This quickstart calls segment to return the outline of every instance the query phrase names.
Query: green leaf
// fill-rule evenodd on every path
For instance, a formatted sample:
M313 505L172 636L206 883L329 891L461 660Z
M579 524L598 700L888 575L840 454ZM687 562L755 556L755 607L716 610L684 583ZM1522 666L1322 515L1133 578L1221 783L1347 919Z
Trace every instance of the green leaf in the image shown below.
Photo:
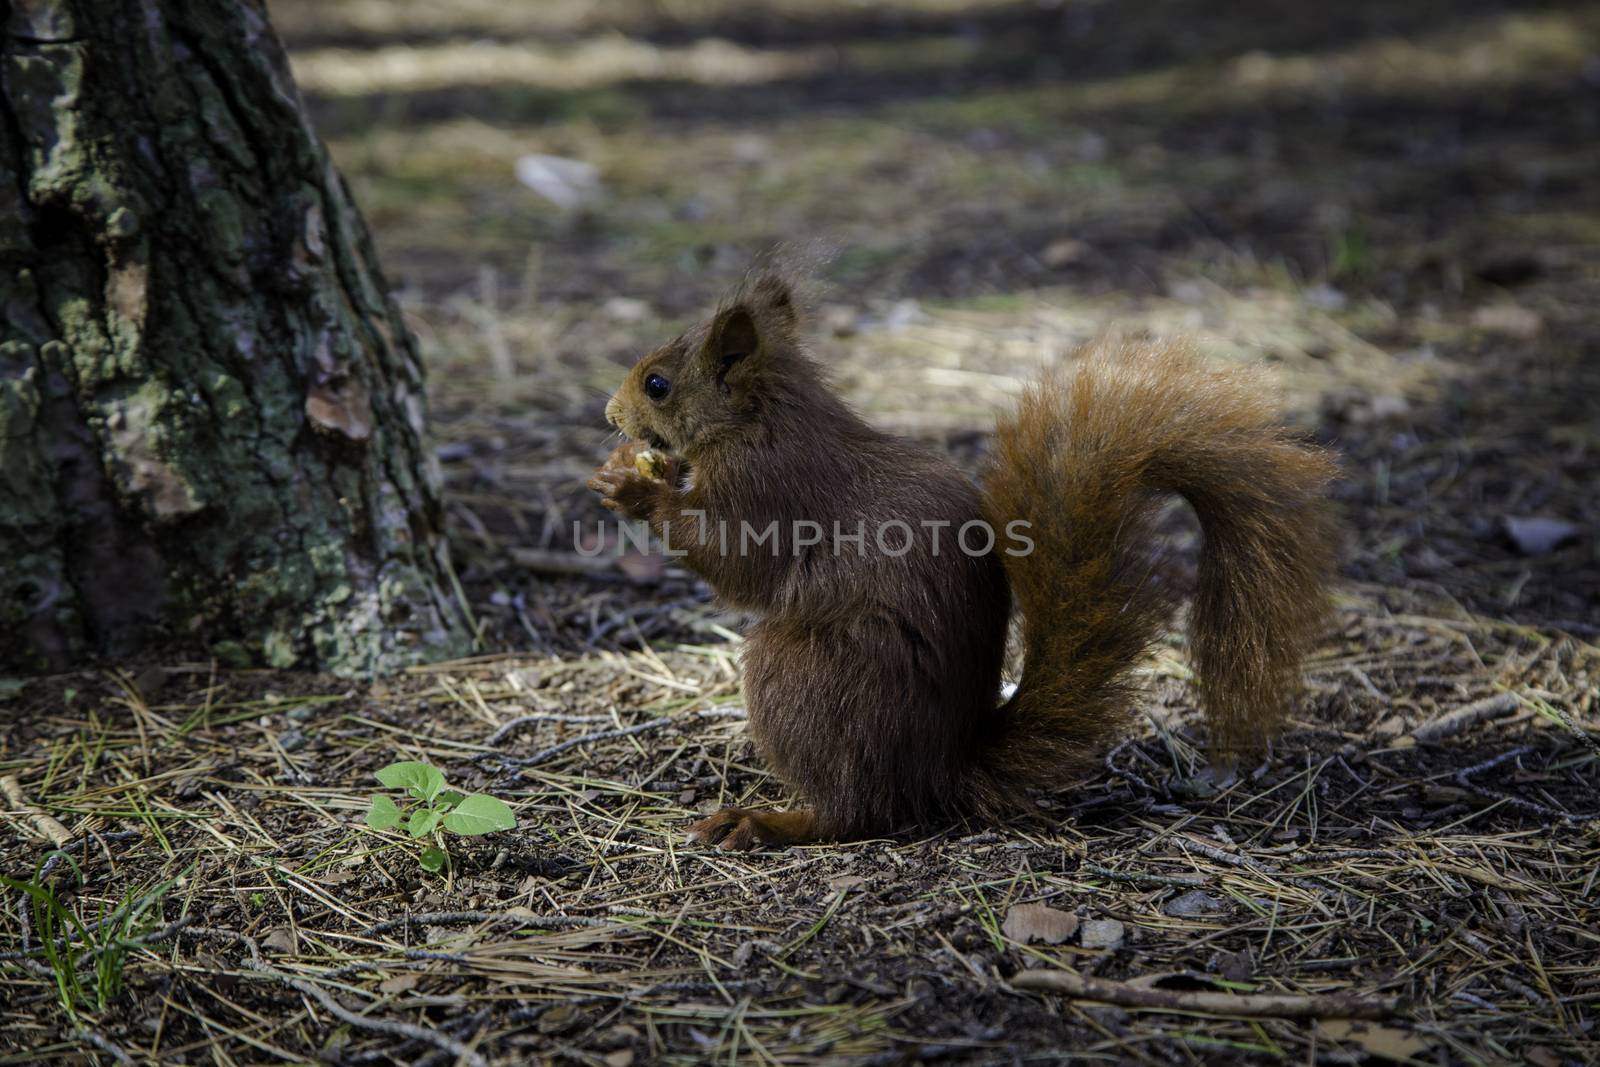
M401 761L385 766L376 772L377 779L386 787L406 789L414 798L429 803L445 786L445 779L440 771L428 764L418 761Z
M366 825L374 829L380 830L394 828L401 825L402 819L400 809L390 797L379 795L371 795L370 806L365 818Z
M464 798L456 808L444 816L443 823L446 828L458 834L467 835L479 835L501 830L509 830L516 826L516 818L509 806L499 799L484 795L471 795Z
M419 808L410 815L408 826L408 831L413 838L421 838L432 832L437 825L442 813L435 808Z
M437 796L435 806L446 811L458 805L467 795L456 790L446 789Z
M421 851L418 858L420 865L429 872L436 873L443 868L447 859L446 853L441 849L435 846L428 846Z

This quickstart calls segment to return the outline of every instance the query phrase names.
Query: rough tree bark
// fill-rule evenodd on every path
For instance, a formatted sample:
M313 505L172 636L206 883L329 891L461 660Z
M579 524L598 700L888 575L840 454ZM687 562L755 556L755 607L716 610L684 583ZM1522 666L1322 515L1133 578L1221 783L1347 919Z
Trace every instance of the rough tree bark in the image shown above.
M0 523L0 664L44 669L167 640L234 664L299 665L356 674L459 650L462 631L444 552L437 473L426 445L422 365L379 273L364 224L305 116L282 49L258 0L0 0Z

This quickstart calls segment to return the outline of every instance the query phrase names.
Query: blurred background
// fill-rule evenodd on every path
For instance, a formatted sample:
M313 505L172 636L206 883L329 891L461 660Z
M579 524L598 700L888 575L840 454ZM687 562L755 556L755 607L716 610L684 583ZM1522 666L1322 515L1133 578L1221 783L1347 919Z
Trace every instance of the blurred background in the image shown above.
M554 599L533 576L571 572L572 520L600 518L581 481L607 449L602 403L630 360L691 322L763 251L786 242L812 269L816 345L853 401L879 423L976 462L995 412L1036 367L1103 331L1196 333L1219 358L1271 365L1297 423L1345 455L1348 478L1338 491L1353 532L1347 577L1379 599L1414 597L1591 637L1600 631L1595 529L1600 505L1600 8L1579 3L1385 2L886 0L538 0L272 0L269 6L315 120L362 207L427 356L460 570L497 643L599 641L594 580L656 587L628 624L645 634L681 626L702 595L655 561L632 559L615 575L588 575Z

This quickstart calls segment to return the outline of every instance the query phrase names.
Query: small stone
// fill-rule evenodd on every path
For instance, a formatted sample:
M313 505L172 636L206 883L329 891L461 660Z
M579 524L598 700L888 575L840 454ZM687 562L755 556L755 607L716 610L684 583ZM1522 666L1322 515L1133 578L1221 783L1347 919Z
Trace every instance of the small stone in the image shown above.
M1050 269L1058 269L1080 261L1088 254L1090 248L1087 243L1077 239L1065 238L1053 241L1043 250L1040 256L1041 262Z
M1182 894L1167 902L1162 910L1165 914L1175 917L1200 917L1220 914L1228 911L1228 905L1221 898L1200 890L1194 890Z
M1409 574L1420 576L1430 576L1439 574L1452 569L1453 565L1431 546L1423 545L1406 557L1406 569Z
M1087 131L1075 139L1070 149L1074 157L1081 162L1095 163L1103 161L1108 157L1110 146L1106 137L1091 131Z
M1389 394L1376 396L1370 401L1370 409L1373 418L1377 420L1388 419L1408 415L1411 410L1409 402L1402 396Z
M650 316L650 305L644 300L618 296L608 299L602 306L603 312L612 320L623 323L639 323Z
M927 317L918 301L912 298L905 298L894 303L883 316L883 325L889 332L898 332L916 323L925 321Z
M260 943L262 948L284 955L292 955L298 952L297 939L292 929L285 927L276 927L263 936Z
M825 330L836 337L846 337L854 335L858 328L859 314L855 308L841 304L829 304L822 307L819 312L819 318Z
M1542 332L1543 320L1538 313L1515 303L1505 302L1479 308L1471 317L1472 327L1485 332L1500 334L1517 339L1528 340L1536 337Z
M732 155L740 162L750 164L763 162L772 156L772 145L770 139L758 134L745 134L735 138L730 145Z
M514 166L515 176L520 183L563 210L570 211L598 200L602 193L598 168L586 162L548 155L530 154L517 159Z
M1397 714L1388 717L1376 725L1372 730L1376 735L1382 737L1397 737L1406 732L1407 728L1406 720L1401 716Z
M1505 531L1518 551L1525 556L1545 555L1578 536L1583 528L1567 520L1544 517L1519 517L1507 516L1502 520Z
M1093 948L1114 949L1120 947L1125 938L1125 926L1121 921L1113 919L1085 920L1081 927L1082 936L1080 942L1084 948Z
M1207 971L1220 975L1223 979L1233 982L1246 982L1253 976L1253 961L1247 949L1236 952L1219 951L1207 964Z
M1302 298L1307 304L1320 310L1335 312L1342 310L1349 304L1349 298L1343 291L1325 284L1318 284L1302 291Z
M135 679L135 684L141 695L148 701L158 696L167 683L168 676L166 671L158 666L150 666L141 671Z
M1168 286L1167 293L1170 298L1181 303L1194 305L1202 303L1206 300L1207 289L1195 281L1174 281Z

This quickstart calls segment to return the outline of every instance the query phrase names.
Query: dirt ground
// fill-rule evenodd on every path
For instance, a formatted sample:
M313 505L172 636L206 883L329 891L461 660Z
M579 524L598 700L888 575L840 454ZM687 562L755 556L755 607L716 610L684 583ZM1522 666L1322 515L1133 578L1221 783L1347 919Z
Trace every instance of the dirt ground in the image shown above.
M1 680L1 872L0 1062L681 1063L1364 1062L1580 1064L1600 1059L1600 288L1600 12L1590 5L1480 2L1316 5L905 0L861 2L274 0L311 113L364 209L427 357L461 593L479 627L479 656L372 683L154 659L51 680ZM785 800L743 737L737 618L660 558L583 561L574 538L604 516L581 484L607 447L603 400L630 360L690 321L761 252L782 241L813 266L811 331L844 391L876 422L977 465L994 415L1035 368L1108 331L1195 334L1217 359L1269 366L1295 423L1344 457L1338 500L1348 531L1335 631L1308 665L1308 696L1268 758L1230 774L1210 767L1182 640L1164 642L1144 668L1146 722L1092 774L1010 825L937 827L923 837L732 856L685 847L683 825L715 805ZM449 868L429 875L405 835L362 824L377 768L400 758L431 761L457 786L509 800L517 829L452 842ZM1194 995L1356 994L1378 1018L1355 1021L1311 998L1255 1017ZM516 175L530 155L590 164L540 193ZM1097 998L1026 988L1043 971L1117 983ZM1194 532L1174 513L1171 556L1188 559Z

